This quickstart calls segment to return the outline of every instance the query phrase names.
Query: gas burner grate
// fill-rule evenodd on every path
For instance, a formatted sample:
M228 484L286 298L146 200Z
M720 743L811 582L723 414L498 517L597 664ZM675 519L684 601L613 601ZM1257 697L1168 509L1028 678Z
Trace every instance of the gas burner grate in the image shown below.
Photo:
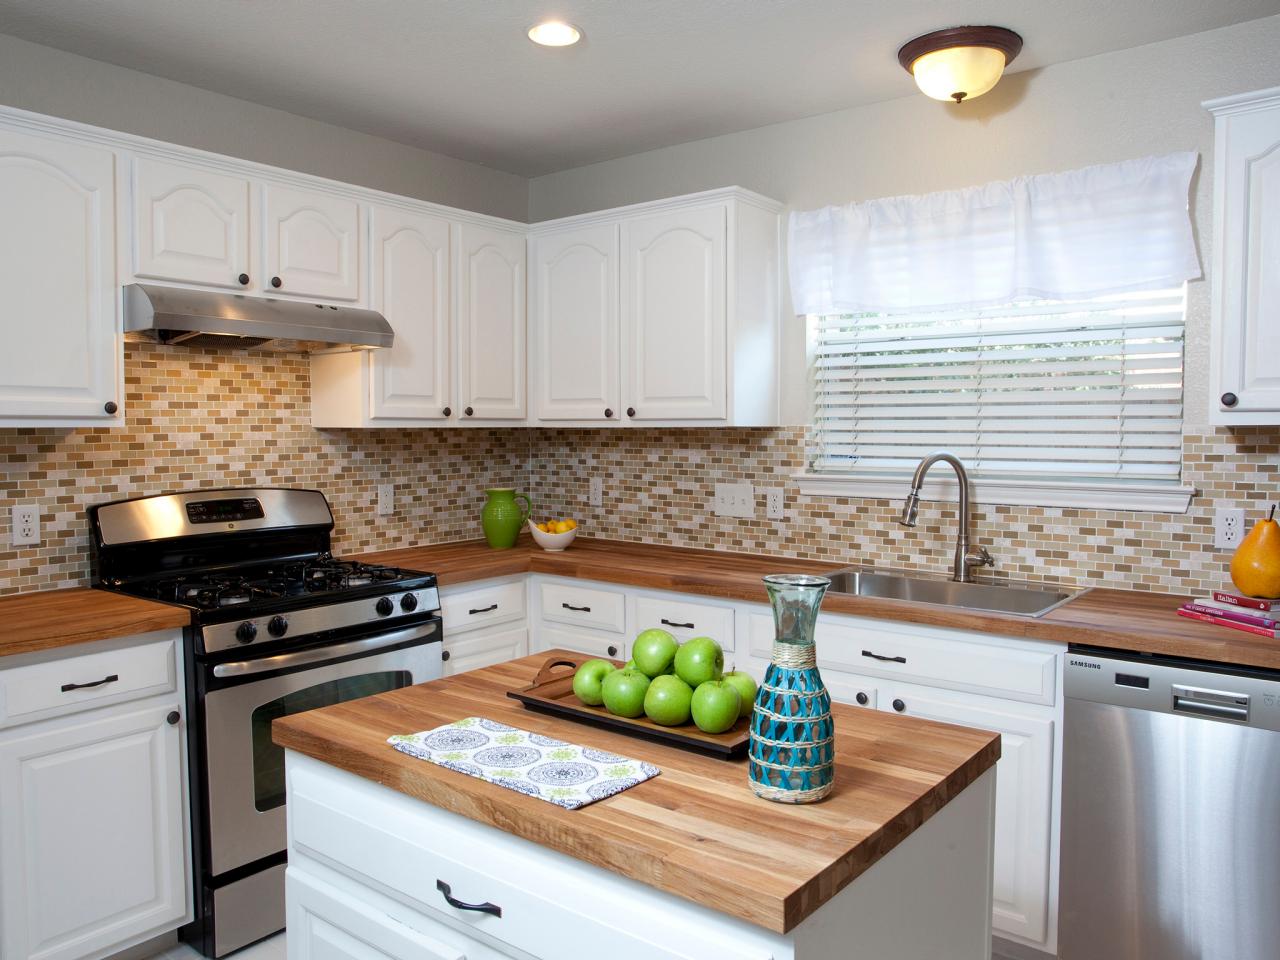
M316 558L246 569L239 575L193 575L159 580L150 586L145 595L207 610L310 594L335 594L404 579L406 572L397 568L335 559L329 555Z

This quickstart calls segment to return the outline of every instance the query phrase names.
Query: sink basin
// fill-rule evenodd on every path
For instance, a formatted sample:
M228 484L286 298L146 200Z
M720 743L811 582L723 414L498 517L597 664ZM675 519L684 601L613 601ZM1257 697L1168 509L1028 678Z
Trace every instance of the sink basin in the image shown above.
M1064 589L1043 584L985 579L964 583L925 574L850 568L830 575L832 593L899 600L1016 615L1039 617L1085 591Z

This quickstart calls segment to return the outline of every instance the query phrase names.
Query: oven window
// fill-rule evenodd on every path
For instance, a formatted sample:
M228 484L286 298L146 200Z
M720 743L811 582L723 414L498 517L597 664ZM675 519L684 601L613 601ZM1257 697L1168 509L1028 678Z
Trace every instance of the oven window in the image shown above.
M266 811L283 805L285 801L284 750L273 743L271 737L271 724L275 719L404 687L412 683L410 671L392 670L370 673L321 683L283 696L258 707L251 715L253 750L255 807L259 811Z

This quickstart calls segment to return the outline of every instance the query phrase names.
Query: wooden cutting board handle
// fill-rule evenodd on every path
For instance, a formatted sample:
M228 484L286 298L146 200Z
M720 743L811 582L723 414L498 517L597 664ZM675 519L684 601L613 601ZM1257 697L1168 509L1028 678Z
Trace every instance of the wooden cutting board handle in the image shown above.
M550 658L539 670L532 684L528 690L557 678L555 674L555 668L562 666L568 667L575 672L584 661L571 659L559 656ZM561 678L567 675L561 674Z

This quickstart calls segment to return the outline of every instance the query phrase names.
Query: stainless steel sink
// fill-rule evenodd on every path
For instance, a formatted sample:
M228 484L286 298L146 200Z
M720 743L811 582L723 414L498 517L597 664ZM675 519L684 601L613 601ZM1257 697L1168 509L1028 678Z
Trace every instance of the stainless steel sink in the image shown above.
M849 568L829 575L832 582L829 592L860 596L899 600L1033 617L1040 617L1061 604L1081 594L1085 590L1068 590L1043 584L985 579L962 583L950 579L923 574L856 568Z

